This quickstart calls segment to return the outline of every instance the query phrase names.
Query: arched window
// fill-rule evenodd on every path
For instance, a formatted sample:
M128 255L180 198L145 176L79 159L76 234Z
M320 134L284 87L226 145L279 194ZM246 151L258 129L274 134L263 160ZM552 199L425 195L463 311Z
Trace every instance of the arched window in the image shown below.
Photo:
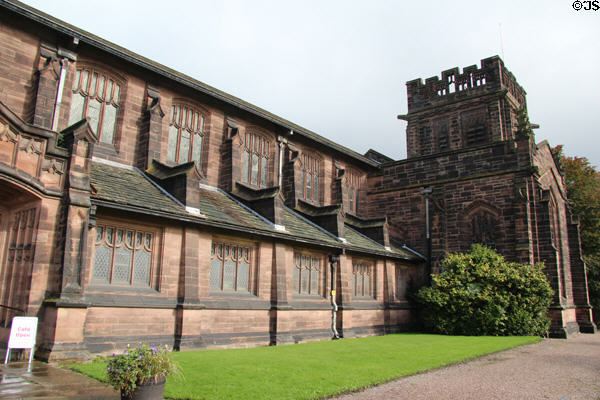
M270 152L270 143L263 136L253 133L245 132L243 147L242 172L241 179L243 183L259 188L263 188L267 187L268 179L268 163Z
M167 154L167 161L181 164L191 161L195 162L198 169L201 167L202 149L204 137L206 117L198 110L186 105L174 104L171 110L170 126L169 128Z
M348 203L348 211L356 215L358 211L359 197L360 175L356 170L350 169L346 173L346 177L345 182L347 189Z
M302 174L303 178L302 185L302 196L304 200L314 203L319 203L319 189L320 182L319 177L321 165L321 161L313 156L308 154L304 154L302 159L303 161L303 167Z
M496 246L497 225L497 221L494 215L484 210L478 210L471 214L472 243L479 243L487 246L493 248Z
M562 243L560 217L557 204L553 194L551 194L550 197L549 207L550 217L550 233L552 245L556 253L556 260L558 272L558 276L560 283L560 293L561 297L566 298L565 272L562 260Z
M73 83L69 125L71 125L86 117L90 118L90 123L92 129L98 137L99 142L107 144L113 144L115 132L117 113L119 107L121 84L115 79L105 73L97 71L93 68L83 67L78 69Z

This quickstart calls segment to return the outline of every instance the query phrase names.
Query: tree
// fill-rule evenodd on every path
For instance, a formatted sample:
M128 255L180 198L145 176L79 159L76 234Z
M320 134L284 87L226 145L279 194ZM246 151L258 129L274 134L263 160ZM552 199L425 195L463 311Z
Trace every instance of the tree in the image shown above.
M558 145L553 150L553 154L564 172L568 198L572 212L579 217L580 223L581 245L588 271L588 282L590 302L594 309L594 319L596 324L600 323L600 172L584 157L568 157L563 154L563 145Z
M533 266L506 261L504 257L489 248L479 244L474 244L469 253L448 254L442 262L443 272L432 277L432 286L420 288L416 296L421 309L424 325L429 330L443 334L462 335L545 335L549 326L549 319L546 315L552 298L552 290L543 271L544 265L540 263Z

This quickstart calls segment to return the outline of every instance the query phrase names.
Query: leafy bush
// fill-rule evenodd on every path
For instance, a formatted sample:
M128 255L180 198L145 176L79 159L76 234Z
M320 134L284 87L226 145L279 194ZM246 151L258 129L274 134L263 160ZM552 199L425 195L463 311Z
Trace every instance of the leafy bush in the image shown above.
M552 298L552 290L543 272L544 265L540 263L534 266L509 262L490 248L475 244L469 253L449 254L442 262L443 272L432 277L432 286L421 288L416 297L421 309L423 322L426 328L435 332L454 335L544 335L549 327L549 319L546 314Z
M161 348L147 345L140 342L136 348L130 348L129 344L122 354L115 355L109 360L107 368L107 374L109 383L116 389L121 391L123 395L130 395L139 384L145 383L151 380L158 382L169 375L178 373L178 367L171 359L170 354L166 346Z

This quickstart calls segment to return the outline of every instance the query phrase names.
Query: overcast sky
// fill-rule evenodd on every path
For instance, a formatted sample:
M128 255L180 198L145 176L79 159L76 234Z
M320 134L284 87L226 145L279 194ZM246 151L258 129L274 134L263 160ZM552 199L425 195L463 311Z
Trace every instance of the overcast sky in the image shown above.
M416 78L427 78L449 68L480 64L480 59L499 54L526 91L530 120L542 126L536 132L536 141L548 140L551 145L564 144L567 155L586 156L596 167L600 165L600 11L573 10L573 0L523 1L349 1L222 0L216 1L139 1L105 0L94 2L67 0L25 0L28 4L65 21L256 105L361 153L371 148L398 160L406 157L405 123L395 117L407 112L405 82Z

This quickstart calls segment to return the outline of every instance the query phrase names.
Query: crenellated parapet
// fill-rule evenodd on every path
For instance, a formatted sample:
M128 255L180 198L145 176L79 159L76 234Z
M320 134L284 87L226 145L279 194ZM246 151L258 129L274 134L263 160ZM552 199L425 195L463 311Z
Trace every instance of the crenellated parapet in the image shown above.
M524 105L526 93L522 87L518 84L514 76L504 65L503 61L498 56L494 56L481 60L481 68L473 65L463 68L462 73L458 67L441 72L441 78L437 76L427 78L424 83L420 78L406 82L409 112L432 106L442 105L469 96L495 92L504 88L519 105Z

